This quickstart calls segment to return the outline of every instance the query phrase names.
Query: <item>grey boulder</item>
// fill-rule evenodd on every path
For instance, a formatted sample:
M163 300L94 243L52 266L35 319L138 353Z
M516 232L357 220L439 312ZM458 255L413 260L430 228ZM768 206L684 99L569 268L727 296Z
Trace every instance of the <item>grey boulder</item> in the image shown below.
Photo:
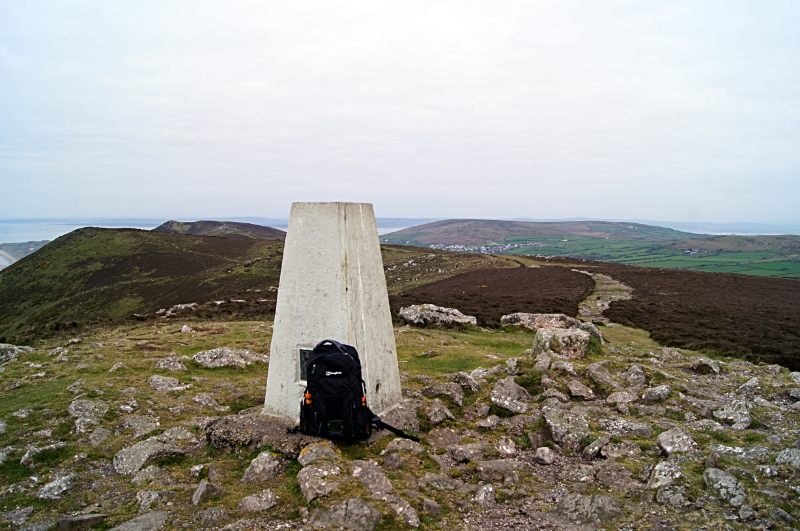
M601 525L623 516L623 512L617 500L609 496L596 495L569 494L561 500L555 508L549 512L550 515L573 524L588 525Z
M736 477L722 470L714 468L708 468L704 471L703 478L706 486L719 497L727 502L732 506L737 507L741 506L746 500L746 494L743 486Z
M669 396L671 392L671 388L668 384L655 387L649 388L645 390L641 398L646 401L661 401L666 400Z
M353 468L353 476L361 481L362 483L370 493L370 497L374 499L383 499L388 494L393 491L393 487L391 483L375 461L370 460L366 461L356 460L351 463Z
M449 419L454 421L455 417L449 410L440 399L436 398L427 405L426 414L430 423L435 426Z
M353 497L333 506L329 509L321 509L316 511L309 520L308 525L315 527L344 527L353 531L374 531L381 517L381 513L370 504L358 497Z
M693 439L689 431L683 428L675 428L662 433L658 435L657 440L658 445L666 454L671 455L677 453L683 453L693 451L697 449L697 445Z
M322 496L326 496L338 488L339 482L330 479L341 474L340 468L332 462L322 461L305 467L297 474L297 480L303 495L308 502Z
M147 380L152 388L157 391L174 392L185 390L191 387L191 384L181 384L177 378L168 377L157 375L153 375Z
M200 484L194 492L192 496L192 501L193 505L197 506L210 499L225 495L224 491L212 483L208 482L207 480L202 480Z
M533 345L533 354L537 354L540 352L552 351L565 357L570 358L584 358L586 354L590 338L590 334L578 328L572 328L570 329L541 329L537 330Z
M147 462L152 459L171 456L184 455L184 451L172 443L165 443L160 441L155 438L151 438L121 450L114 456L113 463L115 471L120 474L134 474Z
M438 383L429 385L420 389L420 393L425 397L442 396L446 396L452 399L456 404L460 406L463 404L464 392L460 384L454 383Z
M457 309L436 306L432 304L422 304L401 308L399 314L400 318L406 322L418 326L461 326L468 325L477 326L477 317L465 315Z
M228 347L221 347L196 353L192 358L195 361L208 368L214 368L230 366L239 368L243 368L252 363L258 361L265 363L269 363L269 357L255 353L246 349L235 349Z
M269 509L277 504L277 497L269 488L260 493L248 496L242 499L239 503L237 507L240 511L249 512L261 512Z
M43 486L37 494L38 497L42 499L52 499L50 500L60 499L67 491L71 489L78 480L78 476L75 474L70 474L65 476L60 477L53 481Z
M169 511L154 511L140 516L117 526L111 529L110 531L154 531L160 529L165 525L170 513Z
M320 459L338 459L341 454L330 441L324 441L326 442L313 443L302 449L298 457L298 461L302 466L306 466Z
M721 371L721 367L717 361L702 357L696 357L692 359L691 369L701 374L710 374L719 375Z
M555 441L571 449L575 449L579 448L581 441L590 435L591 431L586 416L572 410L568 410L557 408L545 407L542 411L542 415Z
M251 462L240 481L243 483L252 483L265 482L281 475L285 467L284 462L268 450L262 452L255 458Z
M526 413L530 406L525 401L531 398L528 392L516 383L513 376L498 380L490 396L491 401L497 406L510 411L518 413Z

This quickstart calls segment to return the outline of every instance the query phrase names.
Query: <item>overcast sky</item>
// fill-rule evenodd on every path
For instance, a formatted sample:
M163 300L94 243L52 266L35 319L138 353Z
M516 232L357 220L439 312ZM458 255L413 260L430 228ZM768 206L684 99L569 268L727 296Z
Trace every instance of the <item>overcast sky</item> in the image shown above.
M787 221L800 219L800 1L676 1L374 2L157 1L111 2L0 1L0 218L62 216L222 218L236 216L287 217L291 201L372 201L379 217L567 218L638 218L683 221Z

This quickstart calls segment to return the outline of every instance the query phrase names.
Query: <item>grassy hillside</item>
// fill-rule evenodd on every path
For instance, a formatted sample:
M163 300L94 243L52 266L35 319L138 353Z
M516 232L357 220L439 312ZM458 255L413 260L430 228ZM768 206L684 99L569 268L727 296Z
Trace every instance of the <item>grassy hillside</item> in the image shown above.
M432 244L472 246L523 240L536 237L557 237L574 236L598 238L614 238L659 241L670 241L702 236L666 228L641 224L598 221L557 222L525 222L486 220L447 220L412 227L388 234L382 236L382 242L399 244L426 245Z
M118 318L133 314L150 312L177 304L203 301L255 288L265 289L278 284L283 242L276 240L260 240L237 238L219 238L129 229L83 228L59 238L0 272L0 336L11 336L29 327L99 318Z
M195 222L181 222L170 220L152 230L158 232L168 232L204 236L214 236L232 238L267 239L285 240L286 235L284 231L270 227L246 223L226 221L209 221L203 220Z

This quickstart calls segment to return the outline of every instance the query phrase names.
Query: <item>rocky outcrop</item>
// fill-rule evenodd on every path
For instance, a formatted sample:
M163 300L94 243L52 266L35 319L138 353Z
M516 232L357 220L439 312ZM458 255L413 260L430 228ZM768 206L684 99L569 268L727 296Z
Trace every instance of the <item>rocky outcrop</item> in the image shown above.
M527 402L531 398L529 393L515 382L514 377L506 377L508 378L498 380L490 396L491 401L497 406L512 412L521 413L525 413L530 407Z
M583 525L603 525L623 516L623 512L617 500L609 496L595 495L569 494L563 498L549 514L558 520L567 523Z
M425 327L432 327L437 326L444 327L463 326L468 325L477 326L477 317L465 315L456 309L442 307L431 304L423 304L400 308L399 317L409 324Z
M551 351L568 358L585 358L590 338L590 334L578 328L570 329L539 329L536 334L533 345L533 354L535 355L541 352Z
M176 392L185 390L191 388L192 384L181 384L177 378L167 377L158 375L154 375L149 378L148 382L153 389L157 391L172 392Z
M168 511L156 511L144 514L115 527L114 527L109 531L155 531L162 528L166 523L171 513Z
M213 420L205 426L204 431L209 442L216 449L230 449L238 447L254 447L267 444L290 459L296 459L303 448L312 443L321 441L320 438L286 433L287 425L274 419L268 417L256 415L232 415Z
M172 456L183 455L185 452L174 444L161 442L155 438L151 438L120 450L114 457L113 462L114 470L120 474L135 474L146 462L159 458Z
M186 371L187 368L178 357L167 357L161 359L156 362L155 367L157 369L163 369L173 371Z
M254 458L241 479L241 483L258 483L265 482L281 475L285 467L285 463L270 451L264 451Z
M549 429L553 439L558 443L563 444L566 448L577 449L581 446L581 442L592 434L586 417L578 412L571 410L566 410L558 408L544 407L542 410L542 415Z
M83 400L79 399L72 402L68 408L69 414L76 418L75 423L75 429L77 433L83 433L87 431L90 425L97 426L108 410L108 405L104 402L89 400Z
M224 495L225 493L222 489L210 482L204 479L196 489L193 494L191 500L193 505L197 506L211 499Z
M734 507L740 507L746 500L745 489L736 477L723 470L712 468L707 468L704 472L703 479L708 488L721 498Z
M23 346L17 346L9 344L0 343L0 364L8 362L15 359L19 356L27 352L37 351L34 347Z
M248 496L242 499L239 503L237 507L240 511L247 512L262 512L267 510L276 505L278 500L277 496L268 488L260 493Z
M301 491L308 503L319 497L327 495L338 489L340 482L332 480L341 474L341 468L334 463L321 461L305 467L298 473L297 480Z
M309 520L309 525L313 527L342 527L354 531L374 531L381 518L381 513L370 504L357 497L353 497L342 502L327 509L321 509L316 511Z
M573 327L578 327L583 323L579 320L568 316L564 314L543 314L521 313L508 314L501 317L501 326L521 326L535 331L541 329L567 329Z
M228 347L222 347L196 353L192 358L196 362L208 368L230 367L243 368L255 362L269 363L269 357L264 355L258 354L246 349L235 349Z
M455 383L438 383L426 386L419 390L423 396L429 397L438 396L446 396L450 398L459 406L463 405L464 393L462 387Z

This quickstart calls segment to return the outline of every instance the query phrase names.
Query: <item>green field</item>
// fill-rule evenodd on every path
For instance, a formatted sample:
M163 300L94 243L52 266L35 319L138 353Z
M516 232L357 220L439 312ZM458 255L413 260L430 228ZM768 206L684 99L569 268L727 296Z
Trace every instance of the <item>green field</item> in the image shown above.
M698 253L686 254L689 244L697 244L697 240L692 240L685 246L680 242L646 241L642 240L569 236L557 237L510 236L501 241L487 242L482 246L495 247L506 245L520 245L508 250L492 251L493 254L526 255L552 255L649 267L692 270L697 271L736 273L763 276L800 278L800 251L793 245L778 246L768 242L763 250L752 250L751 238L742 238L739 247L745 250L736 251L738 237L732 236L710 239L713 244L706 245ZM472 251L478 253L481 246L473 246ZM793 242L796 237L786 237L788 241ZM715 246L724 247L712 250Z

